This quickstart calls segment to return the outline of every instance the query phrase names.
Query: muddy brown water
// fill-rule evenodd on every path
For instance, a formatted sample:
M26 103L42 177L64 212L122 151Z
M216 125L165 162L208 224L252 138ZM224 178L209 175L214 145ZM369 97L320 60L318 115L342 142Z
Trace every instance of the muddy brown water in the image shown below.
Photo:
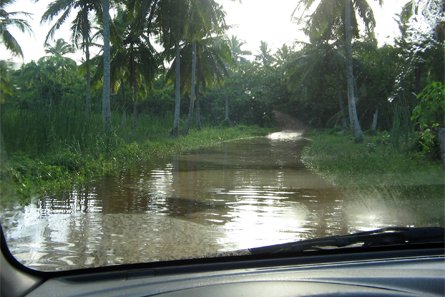
M443 199L432 198L419 204L415 199L388 197L383 193L372 191L359 195L347 195L303 166L300 160L301 151L307 142L298 132L284 131L267 136L223 143L216 147L191 152L172 157L157 164L145 165L114 177L107 177L56 195L39 198L27 206L13 206L1 210L1 220L10 250L19 261L30 267L40 270L62 270L109 265L212 256L217 254L246 248L373 229L388 226L400 226L441 225L443 221Z

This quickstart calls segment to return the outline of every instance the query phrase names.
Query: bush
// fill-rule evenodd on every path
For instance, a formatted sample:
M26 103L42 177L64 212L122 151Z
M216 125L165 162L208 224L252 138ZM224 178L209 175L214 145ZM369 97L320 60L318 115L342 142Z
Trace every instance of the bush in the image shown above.
M422 152L429 155L434 158L440 157L440 150L439 146L438 135L440 128L445 126L444 120L445 112L445 85L440 82L432 82L423 89L421 93L417 96L420 101L413 111L412 116L412 120L415 122L418 129L418 143Z

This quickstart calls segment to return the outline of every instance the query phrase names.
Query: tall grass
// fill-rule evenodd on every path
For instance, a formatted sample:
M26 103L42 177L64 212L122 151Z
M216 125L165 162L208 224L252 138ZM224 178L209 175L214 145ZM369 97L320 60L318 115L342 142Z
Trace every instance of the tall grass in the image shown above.
M112 137L104 137L100 113L92 113L88 122L84 122L80 106L72 103L72 105L57 106L50 109L31 110L15 108L3 109L0 116L3 139L1 153L6 156L0 167L0 180L1 200L15 196L10 194L15 191L26 201L35 194L62 189L74 183L81 183L93 177L115 174L124 169L161 158L188 150L213 145L222 141L267 133L269 129L241 126L224 128L220 127L205 127L199 131L192 130L187 137L172 138L169 134L173 120L170 116L159 117L154 115L142 114L137 117L136 128L132 128L131 117L119 112L114 112L112 116L113 130Z
M93 139L99 132L100 126L95 123L94 117L86 126L83 120L82 109L80 103L67 101L63 104L51 107L47 106L28 108L16 108L9 106L2 108L0 119L4 140L6 150L10 152L22 152L30 154L38 154L49 151L60 146L71 145L85 147L89 139Z
M322 176L327 180L343 189L346 194L353 197L358 197L362 195L381 196L390 199L398 198L415 199L421 200L433 198L439 201L443 201L445 187L444 170L440 162L435 162L423 155L414 151L401 151L392 145L389 133L380 133L375 136L366 136L364 143L354 143L351 137L346 135L323 132L314 132L309 136L311 140L310 144L304 149L302 159L305 165Z

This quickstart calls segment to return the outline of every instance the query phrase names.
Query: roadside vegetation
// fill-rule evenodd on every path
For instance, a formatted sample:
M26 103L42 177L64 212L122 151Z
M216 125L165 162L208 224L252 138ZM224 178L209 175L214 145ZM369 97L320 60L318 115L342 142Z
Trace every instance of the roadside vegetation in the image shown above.
M307 136L310 140L310 144L304 149L302 160L308 168L313 170L334 184L343 188L360 188L372 186L379 187L400 187L437 186L444 187L444 172L441 162L432 160L420 152L414 150L400 151L391 143L391 137L389 133L383 132L373 135L366 135L366 141L359 143L353 143L352 138L343 132L333 130L329 131L311 131Z
M1 180L0 184L1 194L1 202L6 203L13 201L29 202L32 197L48 193L53 193L70 187L74 184L86 183L98 177L117 174L123 171L141 166L148 166L168 158L172 155L219 144L225 141L265 135L272 129L263 127L239 125L232 127L203 127L200 131L194 130L186 137L173 138L169 136L169 118L139 117L138 125L151 128L132 132L131 128L121 129L110 139L98 137L87 149L83 150L78 146L64 145L53 146L50 151L34 153L14 152L3 158L0 168ZM107 144L106 140L112 142Z
M445 182L443 164L438 160L433 160L421 151L411 148L402 149L395 147L388 132L380 132L375 135L365 134L363 143L355 143L352 137L343 131L329 129L325 130L311 131L306 136L311 140L302 153L302 161L306 166L332 184L342 192L351 213L353 213L355 204L370 208L369 216L362 214L363 219L372 219L373 210L397 209L403 205L412 205L413 211L418 217L429 218L428 225L433 221L442 227L444 223L443 216L445 189ZM402 217L407 213L400 213Z

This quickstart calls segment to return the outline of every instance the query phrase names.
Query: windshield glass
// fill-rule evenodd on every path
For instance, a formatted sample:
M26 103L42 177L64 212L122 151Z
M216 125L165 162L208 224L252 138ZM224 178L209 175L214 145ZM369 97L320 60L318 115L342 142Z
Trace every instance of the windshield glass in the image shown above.
M266 1L190 0L110 1L0 0L0 71L0 220L10 252L23 264L36 270L49 271L245 254L249 248L392 227L444 227L444 196L445 132L444 41L445 33L444 4L442 0L344 1L321 0L317 1L295 0Z

